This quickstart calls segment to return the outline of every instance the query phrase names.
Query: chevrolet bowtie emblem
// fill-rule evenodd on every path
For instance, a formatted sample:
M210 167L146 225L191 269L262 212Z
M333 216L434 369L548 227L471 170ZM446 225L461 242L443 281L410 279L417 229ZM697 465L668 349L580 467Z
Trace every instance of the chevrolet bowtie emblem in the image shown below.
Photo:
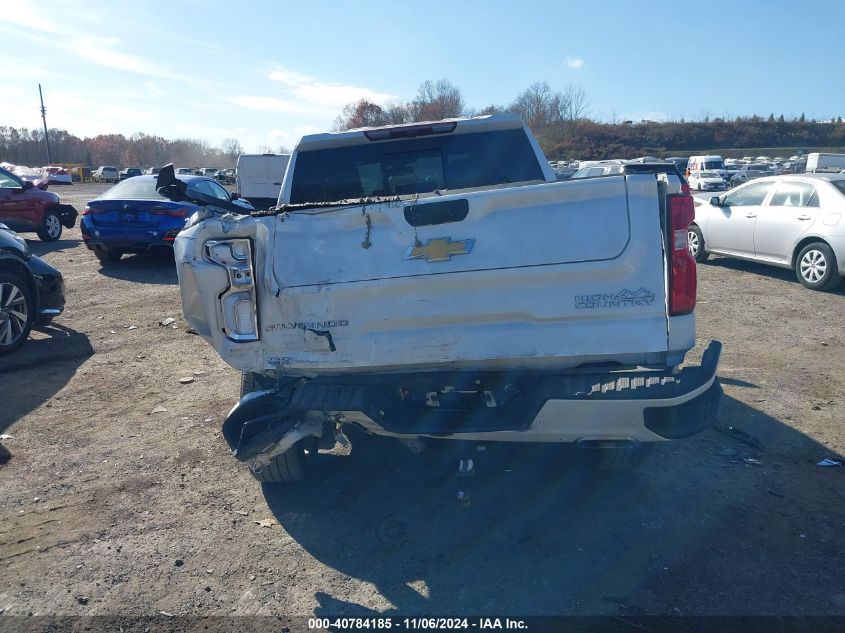
M438 262L449 261L453 255L461 255L470 253L474 245L475 239L470 239L454 242L449 238L438 238L429 240L425 245L410 247L407 252L405 258L406 260L415 259L421 259L425 258L429 263Z

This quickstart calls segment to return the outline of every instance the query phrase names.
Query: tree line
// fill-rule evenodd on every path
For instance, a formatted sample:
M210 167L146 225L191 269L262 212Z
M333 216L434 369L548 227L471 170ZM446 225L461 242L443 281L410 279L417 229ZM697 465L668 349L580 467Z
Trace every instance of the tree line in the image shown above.
M106 134L93 137L80 138L64 130L50 129L48 138L53 162L65 164L69 163L96 166L102 165L147 167L163 165L170 162L184 166L227 168L233 166L243 149L239 141L233 138L224 139L220 147L214 147L204 140L190 139L169 140L161 137L138 133L127 137L121 134ZM15 128L0 126L0 161L29 166L40 166L46 163L44 132L40 129Z
M773 112L766 117L755 115L731 119L706 117L701 121L629 121L599 122L589 118L589 97L583 89L571 83L563 91L554 91L547 82L534 83L516 96L509 104L487 106L479 111L468 107L460 90L446 79L423 82L413 100L384 106L365 100L347 104L335 121L336 130L494 113L515 113L529 126L548 158L557 160L570 158L587 159L630 158L647 155L662 157L671 154L687 155L716 149L728 156L742 155L742 149L775 148L800 150L845 148L845 125L840 118L823 122L808 120L804 115L788 120L782 114L776 118Z
M336 130L497 113L515 113L527 124L550 159L587 159L630 158L646 155L690 154L716 150L727 156L743 155L742 149L777 148L800 150L845 148L845 125L840 118L823 122L806 119L804 115L790 119L770 113L767 117L755 115L730 119L705 117L702 121L627 121L601 122L589 118L589 97L583 89L571 83L560 91L553 90L547 82L533 83L507 104L491 104L478 110L467 104L461 90L447 79L423 81L412 100L381 105L364 99L347 104L333 123ZM64 130L50 129L49 136L52 160L59 163L79 163L87 165L154 166L171 162L187 166L231 167L244 149L235 138L225 139L219 148L197 139L166 139L141 133L131 135L109 134L82 139ZM45 163L44 131L0 127L0 161L36 166ZM268 144L259 151L271 151Z

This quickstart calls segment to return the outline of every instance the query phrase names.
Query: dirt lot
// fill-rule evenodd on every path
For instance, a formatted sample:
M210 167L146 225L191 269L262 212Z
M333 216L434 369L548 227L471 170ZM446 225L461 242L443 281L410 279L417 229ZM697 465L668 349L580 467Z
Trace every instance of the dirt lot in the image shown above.
M717 258L700 267L699 343L715 338L725 343L720 372L726 394L721 421L759 437L762 450L712 430L658 449L649 463L631 475L596 475L567 465L559 451L489 451L477 454L479 475L471 481L454 478L455 462L437 451L414 458L405 448L387 445L379 458L321 454L317 478L293 488L261 487L229 454L220 432L220 422L237 397L238 377L202 339L185 331L172 257L131 256L105 270L83 245L77 228L53 245L31 240L31 249L64 272L68 293L66 312L13 356L0 360L0 428L14 457L0 471L0 610L6 614L378 614L845 614L844 468L818 468L817 461L844 453L845 287L834 294L813 293L800 286L790 272ZM80 209L99 187L77 186L55 189ZM471 492L469 507L455 501L459 488ZM176 317L176 327L158 325L166 317Z

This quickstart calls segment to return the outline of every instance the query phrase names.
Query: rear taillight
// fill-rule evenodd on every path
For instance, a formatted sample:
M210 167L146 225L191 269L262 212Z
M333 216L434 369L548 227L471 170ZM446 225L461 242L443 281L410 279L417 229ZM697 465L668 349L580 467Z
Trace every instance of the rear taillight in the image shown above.
M94 212L91 207L86 205L82 211L81 215L83 215L83 216L92 214Z
M695 219L695 209L692 195L668 195L669 246L670 250L669 283L669 316L676 316L691 313L694 309L696 301L696 264L688 249L688 227Z

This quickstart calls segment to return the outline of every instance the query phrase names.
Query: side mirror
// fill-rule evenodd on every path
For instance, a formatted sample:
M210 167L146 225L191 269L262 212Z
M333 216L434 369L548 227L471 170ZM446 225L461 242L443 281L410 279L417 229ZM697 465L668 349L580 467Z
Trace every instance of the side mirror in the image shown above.
M712 206L718 207L722 204L719 196L714 196L710 198L709 203Z
M234 201L239 199L240 197L240 195L236 192L231 192L230 195L230 200Z
M34 183L31 181L27 180L23 180L22 183L24 192L25 191L34 188Z

